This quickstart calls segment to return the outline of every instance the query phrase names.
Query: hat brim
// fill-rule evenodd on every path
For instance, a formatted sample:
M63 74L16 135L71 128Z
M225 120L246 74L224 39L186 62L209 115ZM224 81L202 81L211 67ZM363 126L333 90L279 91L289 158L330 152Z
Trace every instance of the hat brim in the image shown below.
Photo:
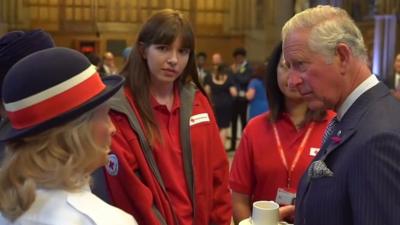
M1 127L0 134L0 141L3 142L10 141L42 132L50 128L55 127L75 119L105 102L115 94L122 86L124 82L124 78L122 76L115 75L111 76L107 76L102 79L106 87L102 92L88 101L76 108L62 114L52 119L35 126L23 129L17 129L13 128L11 124L7 119L4 123Z

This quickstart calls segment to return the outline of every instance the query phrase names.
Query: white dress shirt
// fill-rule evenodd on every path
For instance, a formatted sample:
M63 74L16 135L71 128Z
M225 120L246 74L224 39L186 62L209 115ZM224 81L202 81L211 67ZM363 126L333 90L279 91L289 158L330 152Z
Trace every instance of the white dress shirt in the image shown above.
M379 81L376 76L373 73L370 77L365 80L352 91L352 92L338 109L337 112L337 117L340 122L341 118L343 118L344 115L354 102L365 92L379 83Z
M90 192L89 188L85 188L76 192L70 192L62 190L47 190L41 189L36 191L36 196L35 200L29 209L16 220L14 222L10 222L0 214L0 224L3 225L112 225L137 225L135 219L130 215L119 209L109 205Z

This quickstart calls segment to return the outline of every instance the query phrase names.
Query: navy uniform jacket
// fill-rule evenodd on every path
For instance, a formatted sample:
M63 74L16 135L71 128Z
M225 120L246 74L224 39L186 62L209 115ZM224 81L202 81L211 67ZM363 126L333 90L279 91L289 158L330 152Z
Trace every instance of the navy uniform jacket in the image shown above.
M322 160L334 175L318 177L312 177L306 172L303 176L299 186L297 195L295 225L322 225L395 225L400 224L400 103L391 96L386 86L380 83L361 95L343 116L334 133L338 138L325 144L314 160Z

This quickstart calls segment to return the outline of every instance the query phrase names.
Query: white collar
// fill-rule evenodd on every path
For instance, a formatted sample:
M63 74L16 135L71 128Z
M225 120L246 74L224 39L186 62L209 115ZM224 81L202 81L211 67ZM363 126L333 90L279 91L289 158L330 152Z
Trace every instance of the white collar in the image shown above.
M68 204L80 212L84 214L90 218L97 225L107 225L111 224L126 225L137 225L136 221L131 215L126 213L120 209L114 207L109 205L93 194L88 190L84 190L76 193L68 193L67 200Z
M352 92L338 109L337 112L337 117L339 121L343 118L344 115L351 106L362 94L379 83L379 81L376 76L373 74L370 76L355 88Z

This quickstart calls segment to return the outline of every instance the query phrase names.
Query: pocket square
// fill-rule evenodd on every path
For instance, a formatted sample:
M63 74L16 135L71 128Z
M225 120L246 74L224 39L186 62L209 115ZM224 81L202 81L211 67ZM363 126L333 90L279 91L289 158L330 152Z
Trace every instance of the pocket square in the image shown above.
M324 161L320 160L317 160L312 163L308 169L308 175L310 178L314 178L329 177L333 176L334 174L327 166Z

